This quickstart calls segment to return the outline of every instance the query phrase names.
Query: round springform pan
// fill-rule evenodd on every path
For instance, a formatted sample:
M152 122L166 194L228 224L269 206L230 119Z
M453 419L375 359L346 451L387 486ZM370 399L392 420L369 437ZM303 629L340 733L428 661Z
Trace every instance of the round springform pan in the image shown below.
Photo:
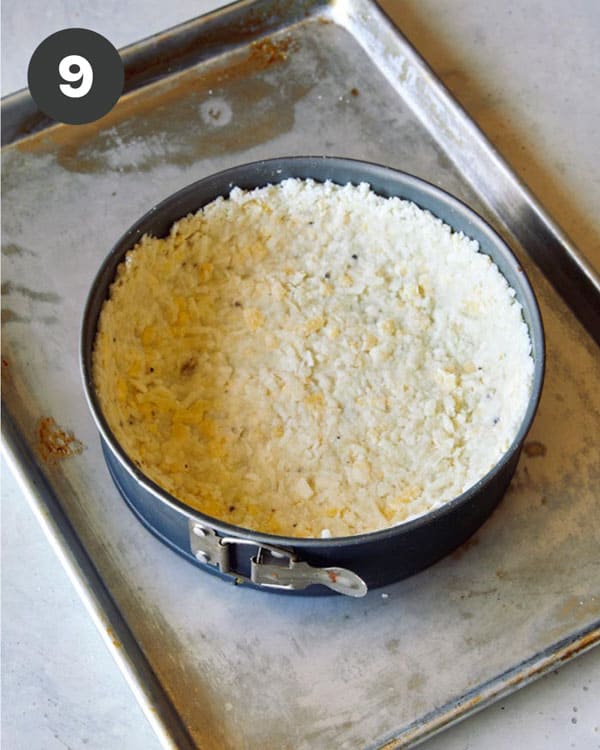
M103 450L111 476L124 499L141 522L163 542L196 565L232 581L271 591L296 591L314 594L335 591L352 596L363 596L368 590L405 578L429 566L458 547L480 527L501 500L514 473L520 452L536 411L542 387L544 371L544 334L538 306L527 277L513 254L498 234L469 207L440 189L413 176L384 166L342 158L324 157L285 157L245 164L214 174L187 186L151 209L121 237L105 259L92 285L84 313L81 342L81 362L84 386L89 406L100 433ZM249 190L292 177L339 184L367 182L375 193L385 197L396 196L413 202L479 243L481 252L490 256L517 295L531 339L534 368L532 388L526 413L511 446L491 471L461 495L422 516L383 530L347 537L315 539L276 536L234 526L194 510L163 490L136 467L116 440L102 412L92 379L92 353L99 316L119 264L145 233L164 238L176 221L221 196L226 197L234 186Z

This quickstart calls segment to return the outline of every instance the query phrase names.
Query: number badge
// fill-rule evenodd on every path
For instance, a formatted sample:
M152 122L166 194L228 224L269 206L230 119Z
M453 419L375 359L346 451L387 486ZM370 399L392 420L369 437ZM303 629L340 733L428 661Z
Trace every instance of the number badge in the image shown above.
M28 82L31 95L38 107L48 116L60 122L71 124L83 124L99 119L111 110L123 91L124 75L123 63L116 48L102 35L87 29L72 28L57 32L46 38L36 49L30 61L28 71Z

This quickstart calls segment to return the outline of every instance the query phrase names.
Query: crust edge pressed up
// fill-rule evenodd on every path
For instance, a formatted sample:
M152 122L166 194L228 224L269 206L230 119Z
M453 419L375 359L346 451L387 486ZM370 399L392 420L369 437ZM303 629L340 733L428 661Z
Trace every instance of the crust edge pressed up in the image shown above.
M237 189L174 224L167 238L143 237L120 264L100 315L93 353L93 376L102 411L115 437L135 464L151 479L181 501L209 515L246 528L293 537L348 536L403 523L453 499L485 475L507 451L523 420L534 379L530 337L514 292L479 245L407 200L379 197L365 183L358 186L290 179L248 192Z

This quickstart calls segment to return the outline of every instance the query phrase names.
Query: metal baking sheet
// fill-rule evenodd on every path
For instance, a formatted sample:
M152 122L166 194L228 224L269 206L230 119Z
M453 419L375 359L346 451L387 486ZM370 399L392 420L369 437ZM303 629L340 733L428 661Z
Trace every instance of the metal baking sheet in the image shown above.
M394 748L412 745L600 641L600 460L598 440L600 354L584 325L594 332L599 308L596 277L376 5L365 0L287 2L263 1L237 4L125 49L127 92L114 111L97 123L78 127L52 126L36 111L26 91L3 101L3 347L4 449L34 509L165 747L234 748ZM508 239L530 276L542 308L547 338L547 373L541 405L511 489L493 516L462 549L419 575L356 600L339 597L301 598L267 594L229 585L189 565L153 538L130 514L111 483L81 388L77 352L82 306L95 271L117 237L147 209L174 190L216 170L258 158L309 153L363 158L412 172L452 192L481 213ZM84 444L84 451L65 460L47 461L40 450L38 428L41 417L52 417Z

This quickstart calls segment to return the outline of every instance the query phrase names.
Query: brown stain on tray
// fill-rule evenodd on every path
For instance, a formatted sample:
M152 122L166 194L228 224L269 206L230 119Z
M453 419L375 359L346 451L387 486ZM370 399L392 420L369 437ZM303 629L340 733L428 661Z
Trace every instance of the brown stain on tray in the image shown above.
M526 442L523 449L527 457L531 458L538 457L542 457L546 455L547 450L546 446L542 443L538 441L531 441L527 443Z
M286 75L285 70L293 53L299 49L299 43L290 35L274 39L267 37L206 66L185 71L125 95L111 112L95 122L79 126L57 125L16 144L22 154L53 155L65 170L81 173L148 171L164 163L187 166L198 160L247 149L275 138L292 129L294 122L294 105L316 84L310 74Z
M73 433L60 427L52 417L42 417L38 422L36 430L37 446L40 454L43 460L49 463L54 463L60 460L79 454L83 451L83 444L75 437Z
M266 66L268 66L276 62L286 60L290 51L294 51L298 49L298 42L289 36L282 39L275 41L268 37L252 42L250 56Z
M123 646L116 633L112 627L109 624L106 628L106 632L111 641L114 648L122 650Z
M228 50L237 49L267 35L277 35L281 30L281 19L285 19L289 22L293 19L300 23L323 11L323 0L277 0L276 5L270 4L268 8L248 7L243 10L241 16L236 13L229 17L225 23L211 23L198 25L195 30L188 34L177 36L177 46L172 46L173 29L169 29L153 36L153 49L150 53L127 60L125 89L127 93L162 78L166 69L175 73L201 63L205 63L215 54L220 54ZM317 16L317 21L324 23L330 22Z

